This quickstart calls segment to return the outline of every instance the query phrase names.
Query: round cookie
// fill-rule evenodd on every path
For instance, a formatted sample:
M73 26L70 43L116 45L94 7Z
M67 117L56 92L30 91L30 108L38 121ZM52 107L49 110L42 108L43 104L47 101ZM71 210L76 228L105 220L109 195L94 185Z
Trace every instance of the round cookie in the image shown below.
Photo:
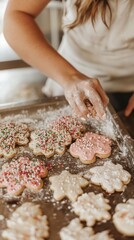
M113 222L115 226L118 231L126 236L130 236L130 237L134 236L134 197L133 199L129 199L126 203L120 203L116 206L114 215L113 216Z

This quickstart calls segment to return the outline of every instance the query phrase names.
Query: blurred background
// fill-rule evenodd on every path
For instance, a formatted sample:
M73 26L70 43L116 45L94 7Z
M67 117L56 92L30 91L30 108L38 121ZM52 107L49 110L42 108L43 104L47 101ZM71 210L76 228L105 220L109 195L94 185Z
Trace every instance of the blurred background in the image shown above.
M20 102L39 99L44 97L43 92L42 94L41 89L45 82L46 78L45 76L35 69L32 68L22 61L10 47L6 41L4 37L2 32L3 26L3 20L4 14L8 0L0 0L0 105L7 103L16 102ZM51 43L56 50L59 45L62 35L61 25L62 13L63 15L62 2L60 1L51 1L45 10L41 12L41 13L36 20L39 26L46 37Z

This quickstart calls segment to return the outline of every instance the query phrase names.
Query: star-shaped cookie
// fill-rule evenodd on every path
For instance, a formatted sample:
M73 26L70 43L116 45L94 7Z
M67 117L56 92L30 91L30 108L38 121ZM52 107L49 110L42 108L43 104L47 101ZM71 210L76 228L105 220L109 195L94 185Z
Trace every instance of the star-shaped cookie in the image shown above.
M89 164L96 161L96 156L98 156L100 158L106 158L110 156L111 154L111 143L112 143L110 139L106 137L105 136L90 132L87 132L84 136L84 137L77 139L76 142L72 143L70 147L70 153L73 157L78 158L79 158L81 162L85 164Z
M82 187L84 187L88 185L88 181L80 176L76 174L72 174L65 170L59 175L51 176L49 179L51 183L50 189L54 191L54 198L59 201L60 199L61 201L64 197L68 197L72 202L76 200L79 195L83 193Z
M43 178L47 175L47 168L45 168L44 162L40 160L36 159L31 161L28 157L20 157L20 158L16 160L12 160L10 163L6 163L2 166L2 170L0 172L0 188L2 188L6 187L7 189L7 193L14 196L18 195L23 191L25 187L35 192L40 190L41 189L43 185L43 181L40 179Z
M4 156L6 158L11 158L15 156L16 154L16 145L25 145L30 141L28 140L29 134L29 130L27 125L22 123L18 123L10 122L8 123L4 123L0 124L0 156Z
M105 162L103 166L97 166L92 168L88 170L84 176L85 178L90 179L93 184L100 185L106 192L110 193L114 193L115 191L119 192L123 191L125 186L130 182L131 178L131 176L129 172L123 169L123 167L119 164L115 164L109 161L110 162Z

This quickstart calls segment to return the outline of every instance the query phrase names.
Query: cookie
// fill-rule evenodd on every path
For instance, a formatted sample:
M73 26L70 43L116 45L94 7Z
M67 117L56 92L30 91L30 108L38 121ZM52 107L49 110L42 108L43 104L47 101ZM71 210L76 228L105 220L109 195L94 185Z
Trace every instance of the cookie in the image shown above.
M88 240L114 240L114 238L113 238L109 235L108 231L103 231L98 233L97 233L94 235L90 236L90 239Z
M11 158L15 156L16 154L16 145L25 145L30 141L28 140L29 134L29 130L27 125L22 123L18 123L11 122L7 123L4 123L0 124L0 157L3 156L6 158Z
M4 239L11 240L43 240L49 237L49 229L48 225L47 216L43 215L39 205L36 205L32 203L28 202L25 203L21 205L23 206L18 207L12 214L9 220L7 220L7 227L9 227L2 232L2 236Z
M85 193L81 196L79 196L76 202L72 203L73 211L74 211L76 215L78 215L81 221L86 221L87 225L88 226L92 226L98 221L102 222L103 221L108 221L111 217L110 213L107 211L111 208L109 204L109 200L104 198L103 195L104 194L95 194L92 192L88 193Z
M110 139L106 137L105 136L90 132L87 132L84 136L84 137L77 139L70 147L70 153L73 157L78 158L79 158L81 162L85 164L89 164L96 161L96 156L100 158L106 158L110 156L111 154L111 143L112 143Z
M75 139L81 136L81 132L84 130L84 126L79 121L74 118L70 116L65 116L67 117L62 117L55 121L50 125L48 129L44 130L37 130L32 133L31 134L31 142L29 143L29 147L33 150L34 154L39 155L44 155L48 158L52 156L56 153L60 155L62 155L65 153L66 147L67 146L71 144L73 139Z
M120 233L124 234L124 235L129 237L134 236L134 197L133 199L129 199L126 203L120 203L116 206L114 215L113 216L113 222L116 228Z
M59 235L60 233L60 239L63 240L89 240L89 238L92 234L93 236L93 229L90 227L83 227L83 226L78 218L76 218L72 220L69 224L69 225L61 229Z
M16 196L22 193L25 187L35 192L39 191L42 187L43 185L43 181L40 179L43 178L47 175L47 168L45 168L44 163L43 161L35 159L34 161L29 160L29 158L27 157L21 157L17 160L13 160L9 163L5 163L2 167L2 169L0 173L0 188L7 188L7 193L10 195Z
M76 174L72 174L65 170L59 175L51 176L49 179L51 183L50 189L54 191L54 198L59 201L60 199L61 201L64 197L68 197L72 202L76 200L79 195L83 193L82 188L88 185L88 181L80 176Z
M111 162L105 162L103 166L97 166L90 169L87 172L84 176L85 178L90 179L93 184L100 185L106 192L111 193L109 194L116 192L114 191L121 192L122 192L127 184L130 182L131 178L131 176L129 172L123 169L123 167L119 164L115 164Z
M32 141L29 143L29 147L33 150L34 154L38 156L39 155L43 155L48 158L52 156L56 153L60 154L60 155L64 154L66 147L67 146L71 144L72 140L71 136L70 136L69 132L65 131L67 130L59 127L56 128L52 130L49 129L44 131L45 130L38 130L32 133L31 136Z
M74 140L80 137L81 137L82 134L85 130L85 126L77 119L71 116L64 116L60 118L55 122L61 125L68 130L71 136Z

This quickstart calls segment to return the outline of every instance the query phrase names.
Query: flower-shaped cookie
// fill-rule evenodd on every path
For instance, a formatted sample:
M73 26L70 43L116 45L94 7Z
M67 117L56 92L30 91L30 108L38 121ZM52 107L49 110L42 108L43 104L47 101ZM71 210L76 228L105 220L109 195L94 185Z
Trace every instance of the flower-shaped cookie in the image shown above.
M97 156L100 158L106 158L110 156L111 154L111 140L105 136L90 132L87 132L84 136L84 137L77 139L70 147L70 153L73 157L78 158L79 158L81 162L85 164L89 164L95 161Z
M21 157L17 160L13 160L9 163L5 163L2 167L2 169L0 173L0 188L6 187L7 189L7 193L14 196L18 195L23 191L25 187L31 190L31 191L35 191L35 192L41 189L43 185L43 181L40 179L43 178L47 175L47 170L44 165L44 162L40 160L35 159L31 161L28 157Z
M77 119L71 116L64 116L60 118L59 118L55 123L60 125L64 127L62 128L66 128L69 132L72 138L75 139L79 138L81 135L81 133L85 131L85 128L83 124Z
M30 141L28 140L29 134L29 130L27 125L22 123L18 123L11 122L7 123L4 123L0 124L0 156L3 156L7 158L11 158L15 156L16 154L16 145L25 145Z
M32 203L28 202L27 202L25 203L24 203L13 212L9 220L7 220L7 227L9 227L2 232L2 236L4 239L13 240L18 240L22 239L26 240L43 240L49 237L49 229L48 225L47 216L43 215L39 205L36 205Z
M54 191L54 198L59 201L60 199L61 201L64 197L68 197L71 201L75 201L79 195L83 193L82 188L88 185L88 181L80 176L76 174L72 174L65 170L59 175L51 176L49 179L51 183L50 189Z
M44 130L37 130L33 132L32 131L31 137L32 141L29 143L29 147L33 150L34 154L39 155L44 155L48 158L54 155L54 153L57 153L61 155L64 154L66 147L67 146L71 144L72 140L72 138L74 139L80 136L82 130L83 131L84 130L84 126L78 121L74 118L70 116L66 116L68 117L63 117L52 123L50 127L48 129Z
M106 163L102 166L97 166L90 169L87 172L84 176L86 178L91 180L91 182L97 185L101 185L101 186L106 192L110 193L114 193L115 191L120 192L124 190L125 185L129 183L131 179L131 177L130 173L123 169L123 167L119 164L115 164L111 162L104 162Z
M120 203L116 206L114 215L113 216L113 222L118 231L123 234L127 236L134 236L134 197L133 199L129 199L126 203Z
M110 219L111 217L109 212L107 211L111 208L109 204L109 200L104 198L103 195L104 194L95 194L92 192L88 193L84 193L82 196L78 197L77 201L73 203L72 202L73 210L77 216L78 215L81 221L86 221L87 225L88 226L92 226L94 225L96 221L101 221L105 220L106 221Z

